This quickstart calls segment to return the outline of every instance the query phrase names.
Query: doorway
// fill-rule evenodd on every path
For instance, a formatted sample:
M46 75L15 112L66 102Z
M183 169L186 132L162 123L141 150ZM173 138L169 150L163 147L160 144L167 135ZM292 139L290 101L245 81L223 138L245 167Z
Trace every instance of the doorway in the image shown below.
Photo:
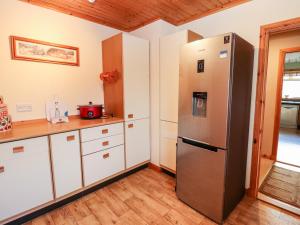
M280 50L280 69L278 75L278 92L276 106L276 112L274 124L274 138L272 156L277 161L293 166L300 167L300 45L297 47ZM299 33L299 39L300 37L300 31Z
M257 197L260 199L291 211L300 215L300 191L299 187L300 183L300 133L298 129L298 121L300 98L300 29L289 31L269 35L267 57L265 91L262 130L259 162L260 162L259 178L258 193Z
M254 129L252 151L251 168L250 183L250 187L247 192L249 196L257 198L259 185L260 166L262 135L262 128L264 120L265 93L266 80L267 80L266 66L268 62L268 49L269 39L270 35L300 29L300 17L291 19L274 23L261 26L260 31L260 36L258 66L257 82L256 95L255 108Z

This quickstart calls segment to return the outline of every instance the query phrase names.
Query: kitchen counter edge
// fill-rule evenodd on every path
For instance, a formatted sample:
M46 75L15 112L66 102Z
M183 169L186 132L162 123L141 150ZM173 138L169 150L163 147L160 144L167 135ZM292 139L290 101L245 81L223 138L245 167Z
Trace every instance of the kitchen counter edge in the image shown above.
M45 119L33 120L24 121L20 122L14 122L11 130L3 132L0 132L0 144L15 141L38 137L51 135L61 133L83 129L88 128L107 125L111 124L124 122L124 118L113 117L105 119L100 119L86 120L82 119L78 116L69 116L69 122L65 123L52 124Z

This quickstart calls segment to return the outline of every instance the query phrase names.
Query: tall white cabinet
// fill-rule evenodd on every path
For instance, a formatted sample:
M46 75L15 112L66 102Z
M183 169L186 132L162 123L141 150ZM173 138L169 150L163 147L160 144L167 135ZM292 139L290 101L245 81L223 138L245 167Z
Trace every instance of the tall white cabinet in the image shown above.
M117 71L118 77L114 82L108 82L104 81L104 96L105 108L108 114L123 118L125 119L125 147L126 169L131 168L150 161L150 135L149 106L150 102L149 85L149 41L125 33L121 33L103 41L102 44L103 71L106 72Z
M176 172L176 150L178 122L178 115L179 71L179 55L181 46L185 44L202 38L201 35L188 30L185 30L169 35L160 38L160 166L174 173Z

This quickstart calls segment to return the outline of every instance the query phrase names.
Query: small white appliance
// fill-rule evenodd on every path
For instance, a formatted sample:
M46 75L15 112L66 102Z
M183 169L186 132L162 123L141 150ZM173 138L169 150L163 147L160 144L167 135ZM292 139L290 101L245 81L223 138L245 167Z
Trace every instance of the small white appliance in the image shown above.
M68 110L66 104L61 101L57 99L53 99L55 100L48 101L46 104L46 112L47 120L50 122L55 124L56 123L69 122L68 115Z

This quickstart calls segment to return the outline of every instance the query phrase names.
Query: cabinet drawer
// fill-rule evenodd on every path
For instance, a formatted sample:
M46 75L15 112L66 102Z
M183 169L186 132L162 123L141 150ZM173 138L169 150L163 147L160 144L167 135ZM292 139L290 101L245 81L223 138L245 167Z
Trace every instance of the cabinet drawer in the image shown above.
M107 137L100 139L95 140L82 143L82 155L85 155L90 154L95 152L113 147L124 144L124 135L122 134L118 134L120 135L116 135Z
M6 219L15 215L43 204L49 201L53 200L53 195L49 152L48 141L47 137L43 137L39 138L29 139L25 141L20 141L1 145L0 153L4 156L3 152L10 152L11 147L22 144L25 148L24 155L20 153L15 156L17 157L9 157L9 154L5 154L6 159L0 157L0 167L2 167L0 175L0 221Z
M83 156L83 164L84 178L84 182L85 186L87 186L93 183L101 180L125 169L124 154L124 145L120 145L122 146L119 146L102 151L94 153L89 155Z
M123 123L116 123L118 124L113 124L102 126L90 128L82 129L81 132L81 141L84 142L93 140L110 136L119 134L123 134Z
M50 137L51 145L52 159L54 178L55 193L57 198L70 193L82 187L81 159L80 151L79 132L77 131L68 132L52 135Z
M44 148L44 144L46 143L48 149L48 138L46 137L38 137L40 138L35 138L18 141L11 142L2 144L0 144L0 161L3 160L9 160L19 158L29 157L33 155L39 154L41 148Z

